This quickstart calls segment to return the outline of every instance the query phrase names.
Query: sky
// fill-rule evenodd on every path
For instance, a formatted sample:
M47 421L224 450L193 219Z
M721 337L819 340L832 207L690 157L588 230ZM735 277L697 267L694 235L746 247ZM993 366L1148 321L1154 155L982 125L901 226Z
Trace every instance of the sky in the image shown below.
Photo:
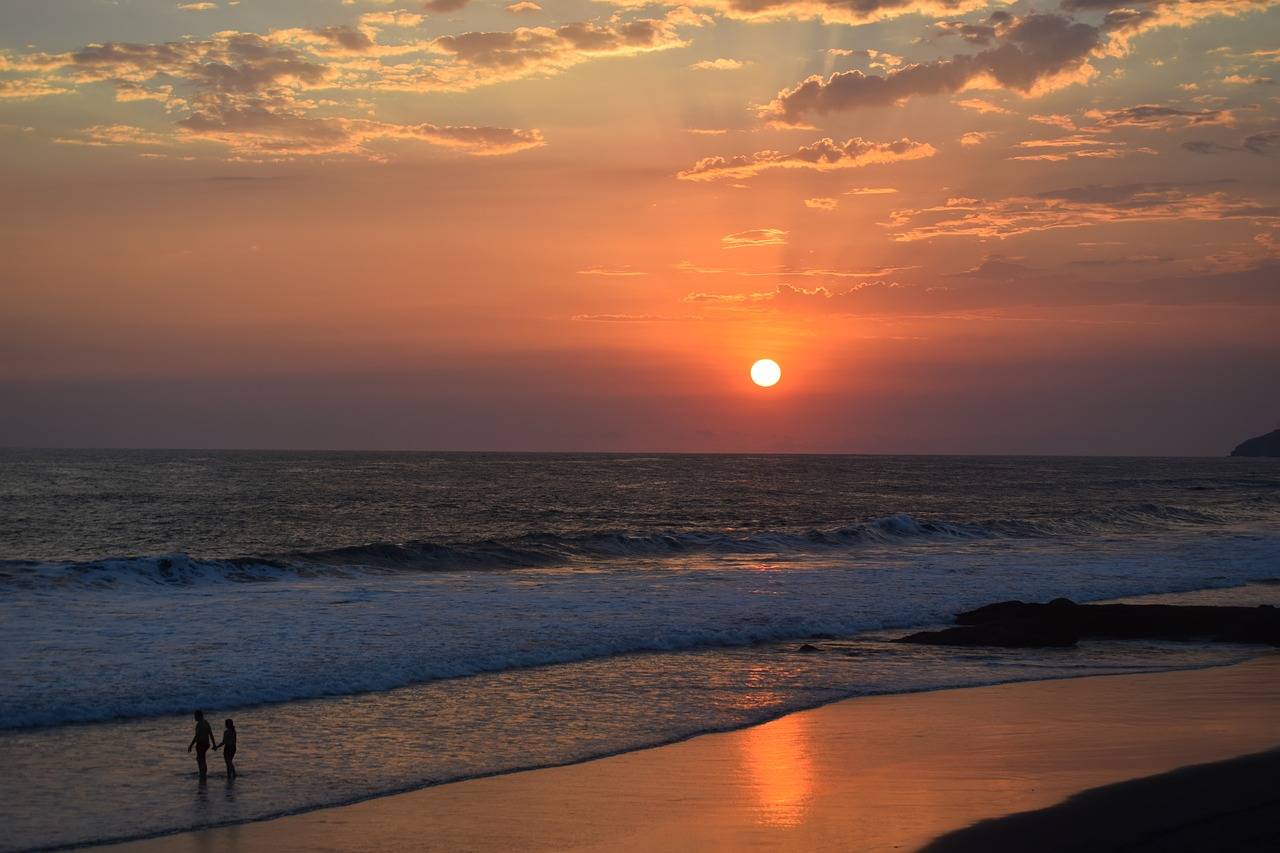
M495 2L491 0L3 0L0 20L0 446L547 451L1224 455L1280 423L1280 0L708 0L681 5L614 0ZM750 382L751 363L766 356L781 364L782 380L766 389Z

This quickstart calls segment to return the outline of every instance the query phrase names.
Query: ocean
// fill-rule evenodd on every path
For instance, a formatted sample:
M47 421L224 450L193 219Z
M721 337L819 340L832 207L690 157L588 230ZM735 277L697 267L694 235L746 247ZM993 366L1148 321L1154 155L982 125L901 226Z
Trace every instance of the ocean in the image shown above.
M570 763L748 725L848 697L1006 682L1224 665L1257 655L1255 647L1191 643L1085 642L1073 650L946 649L892 643L906 632L947 623L959 611L999 600L1272 602L1280 598L1280 464L1266 459L953 457L0 450L0 851L54 849L262 819L479 776ZM202 709L220 738L223 718L236 719L239 779L226 781L219 753L210 753L210 779L200 782L190 753L194 709Z

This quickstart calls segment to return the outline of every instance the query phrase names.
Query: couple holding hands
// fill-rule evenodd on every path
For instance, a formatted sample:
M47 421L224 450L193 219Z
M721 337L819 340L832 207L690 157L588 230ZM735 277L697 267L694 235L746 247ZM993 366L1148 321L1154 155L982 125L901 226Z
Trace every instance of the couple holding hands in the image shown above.
M228 780L237 776L233 763L233 759L237 748L237 733L232 719L226 719L223 739L221 743L216 743L211 726L204 716L202 711L197 710L193 713L196 721L195 735L188 747L188 753L195 747L200 779L204 781L207 777L206 753L211 745L214 750L222 749Z

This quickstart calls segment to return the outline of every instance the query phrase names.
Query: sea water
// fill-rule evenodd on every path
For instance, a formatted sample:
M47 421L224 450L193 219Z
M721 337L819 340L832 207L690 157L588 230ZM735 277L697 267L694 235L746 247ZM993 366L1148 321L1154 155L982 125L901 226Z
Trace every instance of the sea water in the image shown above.
M0 850L50 849L254 820L477 776L573 762L755 723L846 697L1035 679L1219 665L1245 659L1257 649L1203 644L1094 642L1053 650L944 649L892 643L905 632L948 622L960 610L1004 599L1093 601L1160 594L1246 603L1273 601L1280 592L1280 467L1268 460L1222 459L64 451L0 451ZM210 753L210 780L201 783L190 753L194 709L202 709L219 737L226 716L239 729L238 780L226 782L218 753Z

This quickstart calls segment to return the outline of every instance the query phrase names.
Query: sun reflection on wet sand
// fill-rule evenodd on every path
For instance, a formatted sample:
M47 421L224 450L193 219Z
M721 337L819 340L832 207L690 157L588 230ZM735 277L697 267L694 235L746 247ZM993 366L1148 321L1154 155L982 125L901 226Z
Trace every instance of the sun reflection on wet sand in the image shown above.
M758 824L787 827L801 825L812 803L814 784L809 720L799 715L790 715L765 726L759 726L743 731L741 740L742 758L744 770L743 778L752 790L757 805L755 818Z

